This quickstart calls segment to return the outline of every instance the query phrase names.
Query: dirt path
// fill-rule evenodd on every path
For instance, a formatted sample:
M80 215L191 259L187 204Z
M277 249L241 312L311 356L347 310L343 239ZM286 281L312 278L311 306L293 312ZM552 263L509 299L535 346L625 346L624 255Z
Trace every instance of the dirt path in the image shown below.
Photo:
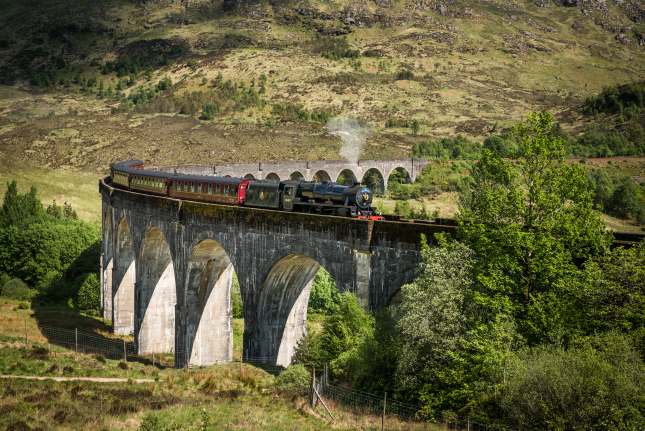
M0 379L16 379L39 380L53 380L58 382L75 381L102 382L100 383L126 383L128 382L140 384L145 383L153 383L156 381L152 379L134 379L111 377L76 377L72 376L68 377L52 376L31 376L9 375L0 375Z

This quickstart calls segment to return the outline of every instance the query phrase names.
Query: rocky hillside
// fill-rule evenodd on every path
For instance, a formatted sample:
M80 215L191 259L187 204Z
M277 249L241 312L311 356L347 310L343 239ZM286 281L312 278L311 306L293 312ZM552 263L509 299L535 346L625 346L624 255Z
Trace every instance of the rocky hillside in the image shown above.
M463 1L459 0L253 1L34 0L22 2L2 1L0 27L0 165L70 166L101 170L113 159L136 156L154 162L207 163L267 159L339 158L340 139L326 130L326 121L338 115L356 118L370 130L362 157L406 157L413 143L458 134L475 139L497 132L531 111L546 109L554 112L566 131L576 134L593 120L580 112L582 100L609 85L642 79L645 74L645 3L637 0L601 0Z

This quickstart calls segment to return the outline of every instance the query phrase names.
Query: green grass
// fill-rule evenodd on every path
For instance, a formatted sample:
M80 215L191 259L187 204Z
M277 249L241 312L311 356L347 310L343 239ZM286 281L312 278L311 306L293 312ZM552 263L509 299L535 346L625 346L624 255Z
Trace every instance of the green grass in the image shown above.
M0 200L4 195L6 188L6 183L13 180L17 181L20 192L28 191L33 185L37 188L40 199L47 207L54 199L59 206L66 202L70 203L81 219L92 221L100 221L101 202L98 190L98 180L102 175L73 170L56 170L40 168L23 168L0 166Z

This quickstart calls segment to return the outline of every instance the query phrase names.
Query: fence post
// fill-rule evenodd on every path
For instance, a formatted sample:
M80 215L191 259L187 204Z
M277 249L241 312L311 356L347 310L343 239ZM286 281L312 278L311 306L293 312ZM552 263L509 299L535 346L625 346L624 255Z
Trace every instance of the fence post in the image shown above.
M470 431L470 421L468 417L467 420L467 431Z
M75 352L78 353L78 330L79 329L75 328Z
M385 428L384 427L386 410L387 398L387 390L384 394L383 408L382 412L381 431L384 431Z
M127 357L126 342L124 338L123 340L123 349L124 357L124 361L127 362Z
M312 409L315 408L315 367L313 367L312 370L311 392L311 405Z

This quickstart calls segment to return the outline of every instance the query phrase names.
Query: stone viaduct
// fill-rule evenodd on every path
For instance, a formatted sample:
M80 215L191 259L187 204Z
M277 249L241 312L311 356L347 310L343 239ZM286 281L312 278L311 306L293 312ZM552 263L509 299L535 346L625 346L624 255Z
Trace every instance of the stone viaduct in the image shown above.
M396 170L401 170L410 182L415 181L417 176L429 162L425 160L407 159L402 160L360 160L356 162L343 161L282 161L224 165L220 166L196 166L186 165L163 168L187 174L206 175L214 175L275 180L297 179L325 181L333 181L342 183L355 181L364 182L372 173L378 184L372 184L376 192L387 190L389 176Z
M375 309L386 305L402 285L412 280L420 255L420 238L423 233L432 242L435 232L452 231L451 227L426 224L363 220L201 203L138 193L114 187L108 177L98 184L102 199L102 300L105 317L113 322L115 332L121 334L133 333L139 354L174 352L176 367L197 366L229 361L232 357L232 328L231 289L234 273L239 281L244 315L243 359L287 366L298 340L305 332L307 306L314 275L321 265L331 274L339 290L354 292L366 308Z

